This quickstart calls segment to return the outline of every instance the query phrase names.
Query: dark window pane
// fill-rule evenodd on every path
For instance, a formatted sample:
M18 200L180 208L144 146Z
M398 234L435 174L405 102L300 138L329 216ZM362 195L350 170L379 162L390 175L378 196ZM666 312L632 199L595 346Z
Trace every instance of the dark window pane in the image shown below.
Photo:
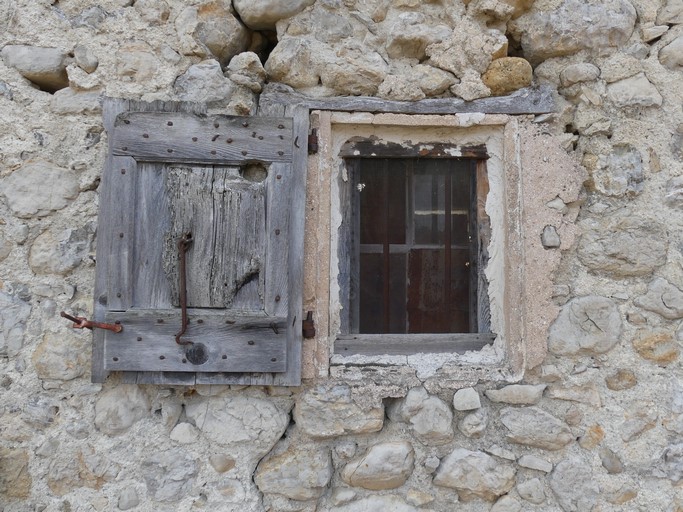
M361 224L360 243L365 244L381 244L385 243L398 244L405 243L406 229L406 160L370 159L362 159L358 187L360 198Z
M390 280L389 301L390 305L389 310L389 333L406 333L406 283L407 271L406 266L407 254L390 254Z
M360 310L359 321L359 332L371 334L383 332L383 272L382 266L383 260L382 254L360 254L359 305Z

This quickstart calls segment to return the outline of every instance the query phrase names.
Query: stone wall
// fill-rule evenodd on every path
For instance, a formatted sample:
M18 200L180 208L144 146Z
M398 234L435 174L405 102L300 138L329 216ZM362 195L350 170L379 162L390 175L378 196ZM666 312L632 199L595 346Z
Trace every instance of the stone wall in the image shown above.
M683 376L680 366L683 308L683 4L682 0L299 0L295 1L65 0L6 0L0 4L0 449L0 509L6 511L171 510L282 511L554 511L683 511ZM524 235L544 240L549 250L563 253L552 290L559 313L548 333L548 356L515 384L477 383L426 388L414 372L403 375L403 385L388 389L371 380L317 377L296 388L121 385L114 374L104 385L89 383L90 337L57 317L60 310L91 313L99 181L107 146L100 109L103 96L207 102L216 113L253 114L264 82L281 82L309 96L368 95L400 101L453 96L469 100L508 93L532 83L553 86L559 111L533 120L545 135L585 167L588 177L579 202L549 201L549 209L578 212L577 242L566 248L554 238L563 226ZM552 173L553 162L538 158Z

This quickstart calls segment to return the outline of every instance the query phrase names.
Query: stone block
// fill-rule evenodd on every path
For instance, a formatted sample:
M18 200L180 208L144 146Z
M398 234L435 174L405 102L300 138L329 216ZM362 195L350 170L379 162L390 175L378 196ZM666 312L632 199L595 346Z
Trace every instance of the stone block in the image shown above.
M164 502L176 502L188 494L194 485L194 479L198 472L198 465L195 459L188 453L179 449L173 449L157 452L142 461L143 477L149 494L154 500Z
M29 497L32 484L32 478L29 471L29 458L27 450L0 447L0 493L8 498L17 499L25 499Z
M234 0L233 4L235 9L244 23L253 30L275 30L276 21L292 17L314 3L315 0L292 0L285 2L277 0Z
M109 435L116 435L124 433L136 422L148 416L150 409L149 399L142 389L134 385L120 385L101 393L95 405L95 425L97 429Z
M402 486L413 472L415 457L412 445L406 441L397 441L377 444L373 446L361 457L348 463L341 472L341 477L343 481L352 486L373 490L379 490L394 489Z
M48 48L25 45L5 45L0 54L6 65L14 68L24 77L42 89L51 93L68 86L68 80L66 72L66 66L68 62L68 56L63 50L56 48Z
M498 403L503 403L519 405L533 405L539 402L546 387L546 384L533 385L517 384L509 385L497 390L493 389L485 391L486 396L492 401Z
M405 398L394 404L389 411L389 417L395 421L400 421L410 424L416 438L426 445L441 445L450 442L453 438L454 433L452 425L453 415L448 405L438 397L432 396L422 387L411 388Z
M591 467L577 458L571 457L558 463L550 478L550 486L560 506L564 512L582 512L590 510L595 506L598 500L599 488L593 476Z
M475 389L470 387L457 390L454 395L453 400L453 405L456 411L468 411L477 409L481 407L481 403L479 394Z
M675 320L683 317L683 292L671 283L665 279L657 277L648 284L647 292L634 300L634 304L646 310L654 312L669 320Z
M548 450L559 450L575 439L567 425L546 411L535 407L522 407L520 408L505 408L501 410L500 415L501 422L507 430L506 439L511 442Z
M493 60L482 76L482 82L490 89L493 96L501 96L509 94L517 90L531 85L533 76L533 71L529 62L522 58L518 57L503 57L498 59Z

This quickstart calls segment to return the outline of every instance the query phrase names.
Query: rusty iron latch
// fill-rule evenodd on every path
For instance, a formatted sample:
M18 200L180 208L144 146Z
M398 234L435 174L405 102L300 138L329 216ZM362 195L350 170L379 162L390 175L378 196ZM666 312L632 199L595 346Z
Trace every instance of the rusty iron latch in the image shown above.
M302 326L303 338L310 339L314 338L316 333L315 328L312 311L308 311L306 318L302 322Z
M308 136L308 154L315 154L318 152L319 146L318 140L317 129L313 128Z
M186 253L193 240L191 232L188 232L179 239L177 244L179 255L179 297L181 309L181 329L175 336L176 343L180 345L192 345L193 341L183 340L181 338L186 331L188 323L187 310L186 270Z
M73 322L73 328L81 329L86 328L91 330L94 328L98 328L107 330L111 331L115 333L119 333L123 330L123 326L119 323L114 324L110 324L99 322L90 321L83 317L79 317L73 316L63 311L60 312L60 316L69 320Z

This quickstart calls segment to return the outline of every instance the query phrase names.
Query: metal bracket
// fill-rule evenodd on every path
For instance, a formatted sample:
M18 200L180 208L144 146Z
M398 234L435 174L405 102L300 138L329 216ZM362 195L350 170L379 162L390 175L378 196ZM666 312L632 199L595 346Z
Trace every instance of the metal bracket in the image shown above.
M318 152L319 146L317 131L317 129L313 128L308 136L308 154L315 154Z

